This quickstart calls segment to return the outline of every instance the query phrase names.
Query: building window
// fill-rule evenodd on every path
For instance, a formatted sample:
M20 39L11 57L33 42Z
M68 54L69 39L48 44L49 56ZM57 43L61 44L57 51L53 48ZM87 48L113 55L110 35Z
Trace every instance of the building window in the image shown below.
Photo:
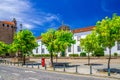
M38 53L38 47L36 50L36 53Z
M117 50L120 50L120 41L118 42L117 43Z
M80 52L81 51L80 46L77 46L77 51Z
M9 27L9 25L6 26Z
M44 48L42 48L42 53L44 53Z
M71 52L71 47L68 47L68 52Z
M10 27L13 28L13 26Z
M6 24L3 24L3 28L5 25Z
M77 36L77 41L80 41L81 36Z
M40 43L43 45L44 45L42 42Z

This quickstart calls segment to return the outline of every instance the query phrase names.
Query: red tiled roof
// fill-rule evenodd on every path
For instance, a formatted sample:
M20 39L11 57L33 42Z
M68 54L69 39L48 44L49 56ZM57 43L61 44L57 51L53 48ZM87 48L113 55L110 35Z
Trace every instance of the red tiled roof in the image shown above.
M82 28L81 28L73 30L71 31L74 33L84 32L93 30L95 27L96 26L88 26L90 27ZM43 37L39 36L36 38L37 40L42 38Z
M39 36L36 38L37 40L42 38L43 37Z
M16 24L14 22L4 21L0 21L1 22L5 24L14 25Z
M96 26L88 26L90 27L82 28L81 28L73 30L71 31L74 33L84 32L93 30L95 27Z

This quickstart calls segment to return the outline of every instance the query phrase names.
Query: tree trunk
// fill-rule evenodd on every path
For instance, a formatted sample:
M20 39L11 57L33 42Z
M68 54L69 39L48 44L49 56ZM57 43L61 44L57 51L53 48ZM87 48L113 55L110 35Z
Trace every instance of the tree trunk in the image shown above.
M90 65L90 57L88 52L88 65Z
M53 53L52 51L50 55L51 59L51 63L50 66L53 67Z
M26 56L24 54L23 59L23 65L25 65L25 61L26 63L25 58Z
M57 62L58 56L56 54L56 64Z
M110 66L111 54L111 48L109 48L109 53L108 64L108 76L110 76Z

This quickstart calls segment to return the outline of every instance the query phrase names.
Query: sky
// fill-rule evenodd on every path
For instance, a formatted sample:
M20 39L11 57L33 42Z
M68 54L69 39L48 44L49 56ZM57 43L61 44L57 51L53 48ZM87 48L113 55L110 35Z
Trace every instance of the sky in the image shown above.
M27 29L31 30L36 37L41 35L41 33L45 33L48 29L52 28L57 29L61 26L62 22L64 22L64 24L69 26L71 30L86 27L91 26L95 26L97 21L100 20L101 20L107 16L111 18L113 13L117 13L117 15L120 15L120 0L0 0L0 18L1 22L3 20L12 21L13 18L16 18L17 22L18 31L20 30L20 26L21 22L23 25L23 29Z

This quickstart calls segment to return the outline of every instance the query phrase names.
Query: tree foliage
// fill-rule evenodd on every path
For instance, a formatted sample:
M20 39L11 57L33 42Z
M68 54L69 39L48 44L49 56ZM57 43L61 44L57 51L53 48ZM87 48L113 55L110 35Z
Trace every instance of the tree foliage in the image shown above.
M54 41L57 48L56 51L58 52L65 51L66 48L71 46L71 44L75 44L75 40L73 40L72 36L73 38L73 34L69 31L65 31L61 30L62 31L56 31L55 36L56 34L56 38L55 41Z
M26 29L26 30L19 31L14 37L14 40L12 44L11 43L11 48L10 49L12 50L9 50L15 52L18 51L16 52L20 51L21 51L21 52L23 56L31 54L33 49L37 47L38 45L35 38L32 33L32 32ZM25 59L24 62L25 64Z
M80 40L80 45L82 49L88 53L88 64L90 64L90 53L92 53L92 55L95 51L96 50L99 48L101 48L101 46L98 41L98 34L97 36L96 31L92 31L92 33L88 35L83 39Z
M65 51L65 50L68 46L72 46L70 45L75 43L75 40L72 39L73 35L71 32L67 31L65 31L61 30L57 31L53 29L49 29L47 32L42 34L42 40L41 38L42 42L43 43L44 43L48 50L51 56L51 66L53 66L53 53L62 52L60 51Z
M102 47L95 49L92 55L92 56L101 57L99 56L104 56L104 48Z
M102 46L107 47L108 47L109 51L108 67L108 76L110 76L110 67L111 53L111 48L115 45L115 41L119 41L120 39L120 16L118 16L115 14L114 13L112 18L105 17L107 18L103 19L101 20L103 21L98 21L96 25L96 31L99 37L99 42L100 42Z
M0 42L0 55L3 55L8 52L9 47L8 46L8 45L3 42Z
M19 48L23 53L23 54L27 54L31 53L33 49L37 47L38 45L35 38L32 33L31 31L27 30L21 30L23 31L19 31L17 35L15 35L13 45L14 48L15 46L18 52Z

